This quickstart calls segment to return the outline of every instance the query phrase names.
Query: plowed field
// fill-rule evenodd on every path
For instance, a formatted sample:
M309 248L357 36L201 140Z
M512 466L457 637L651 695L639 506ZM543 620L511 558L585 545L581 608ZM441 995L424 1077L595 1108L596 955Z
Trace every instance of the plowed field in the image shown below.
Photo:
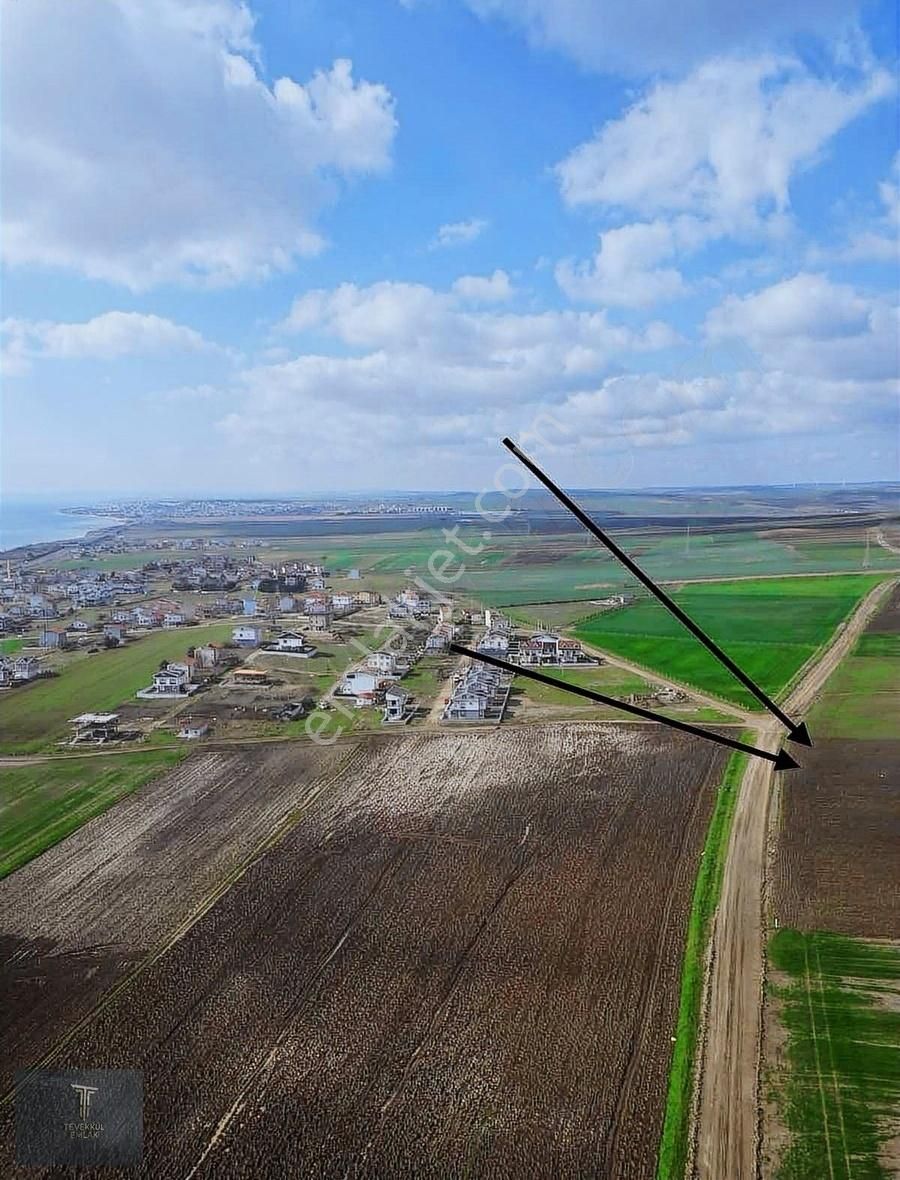
M724 759L717 747L654 728L563 724L477 733L416 735L344 748L341 774L317 765L318 787L308 767L302 814L200 919L101 1006L80 994L84 970L72 971L53 986L59 1018L23 1037L24 1004L2 1043L4 1061L18 1068L46 1053L78 1015L93 1011L53 1055L53 1066L129 1067L144 1071L145 1163L135 1174L148 1177L585 1177L653 1177L676 1014L686 916L703 838ZM60 897L54 873L31 879L18 900L27 909L8 931L10 949L45 963L64 954L86 956L89 944L115 942L114 965L138 959L184 913L186 881L201 895L230 864L197 802L180 862L170 854L177 831L157 832L139 810L124 824L119 809L87 825L79 854L70 848L69 889ZM241 754L260 761L258 784L230 804L233 837L253 799L297 778L287 750ZM95 843L104 846L102 890L77 865L96 861ZM124 920L102 919L119 894ZM41 913L36 951L25 939ZM5 1142L12 1114L1 1109ZM7 1157L3 1174L18 1174Z

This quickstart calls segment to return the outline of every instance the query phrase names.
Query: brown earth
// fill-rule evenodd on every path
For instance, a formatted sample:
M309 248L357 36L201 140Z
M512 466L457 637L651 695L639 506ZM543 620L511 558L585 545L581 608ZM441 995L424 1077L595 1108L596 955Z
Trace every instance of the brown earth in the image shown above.
M0 1093L10 1084L13 1071L38 1061L60 1035L88 1014L107 989L128 977L148 955L169 942L176 932L214 899L222 885L286 815L310 800L351 751L345 746L331 749L310 744L198 754L126 798L0 883L0 1047Z
M878 633L895 633L900 632L900 583L894 589L889 600L879 612L869 629Z
M772 881L772 906L779 925L802 930L830 930L858 937L900 938L900 873L897 851L900 846L900 804L898 800L896 772L900 759L900 740L820 740L804 757L804 766L783 785L778 846Z
M53 1065L141 1068L145 1087L145 1164L130 1175L161 1177L580 1177L653 1178L676 1014L685 923L699 854L724 759L719 748L652 727L548 725L468 733L414 734L370 745L310 802L303 814L204 916L92 1014L52 1055ZM166 851L168 838L128 837L146 824L139 808L106 849L112 863L103 895L77 873L68 892L81 909L78 924L50 922L42 937L83 950L117 893L127 913L141 877ZM119 933L122 954L173 919L154 881L140 905L154 913ZM52 873L19 892L26 909L14 934L24 939L37 914L60 911ZM30 1038L26 1060L47 1056L61 1028ZM119 809L89 824L80 856L87 856ZM62 1010L78 1014L85 1004L59 987ZM22 1066L23 1050L15 1038L3 1056ZM163 892L174 892L178 878L165 875ZM233 804L236 824L248 800ZM194 826L199 857L206 840Z

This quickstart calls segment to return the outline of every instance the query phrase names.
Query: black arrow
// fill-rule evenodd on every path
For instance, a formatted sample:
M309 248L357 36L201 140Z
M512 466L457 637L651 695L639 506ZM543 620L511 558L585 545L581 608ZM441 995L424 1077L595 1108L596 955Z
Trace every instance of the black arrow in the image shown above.
M532 473L580 522L599 541L756 697L768 711L777 717L788 729L788 740L808 746L812 744L805 722L794 723L756 684L645 572L561 489L507 436L502 442Z
M568 692L671 727L714 742L773 762L776 770L791 769L800 766L784 748L775 754L701 728L607 696L580 686L566 683L530 669L519 666L489 655L472 650L455 643L450 643L449 648L456 653L553 687L560 688Z

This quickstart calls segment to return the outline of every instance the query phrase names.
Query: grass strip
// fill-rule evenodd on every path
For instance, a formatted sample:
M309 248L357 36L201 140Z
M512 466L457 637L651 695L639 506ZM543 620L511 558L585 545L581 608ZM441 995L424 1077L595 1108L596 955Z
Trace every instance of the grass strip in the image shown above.
M712 920L719 899L729 839L739 786L747 761L747 755L734 753L727 763L707 833L689 915L682 972L678 1016L670 1069L667 1099L657 1167L657 1180L682 1180L687 1163L695 1061L703 998L704 959ZM744 733L740 740L748 740L751 735Z
M0 790L0 879L4 878L48 849L154 777L177 763L188 751L148 751L125 755L52 760L4 770Z

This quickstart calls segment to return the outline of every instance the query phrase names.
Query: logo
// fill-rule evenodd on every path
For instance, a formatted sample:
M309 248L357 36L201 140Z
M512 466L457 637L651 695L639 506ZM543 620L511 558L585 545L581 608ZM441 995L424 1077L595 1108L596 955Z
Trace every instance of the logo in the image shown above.
M92 1096L99 1092L99 1088L79 1084L71 1083L71 1088L79 1093L80 1097L80 1117L82 1121L88 1120Z
M140 1165L142 1156L143 1114L143 1086L139 1071L82 1068L77 1070L46 1070L20 1071L16 1076L16 1162L27 1166L126 1167Z

